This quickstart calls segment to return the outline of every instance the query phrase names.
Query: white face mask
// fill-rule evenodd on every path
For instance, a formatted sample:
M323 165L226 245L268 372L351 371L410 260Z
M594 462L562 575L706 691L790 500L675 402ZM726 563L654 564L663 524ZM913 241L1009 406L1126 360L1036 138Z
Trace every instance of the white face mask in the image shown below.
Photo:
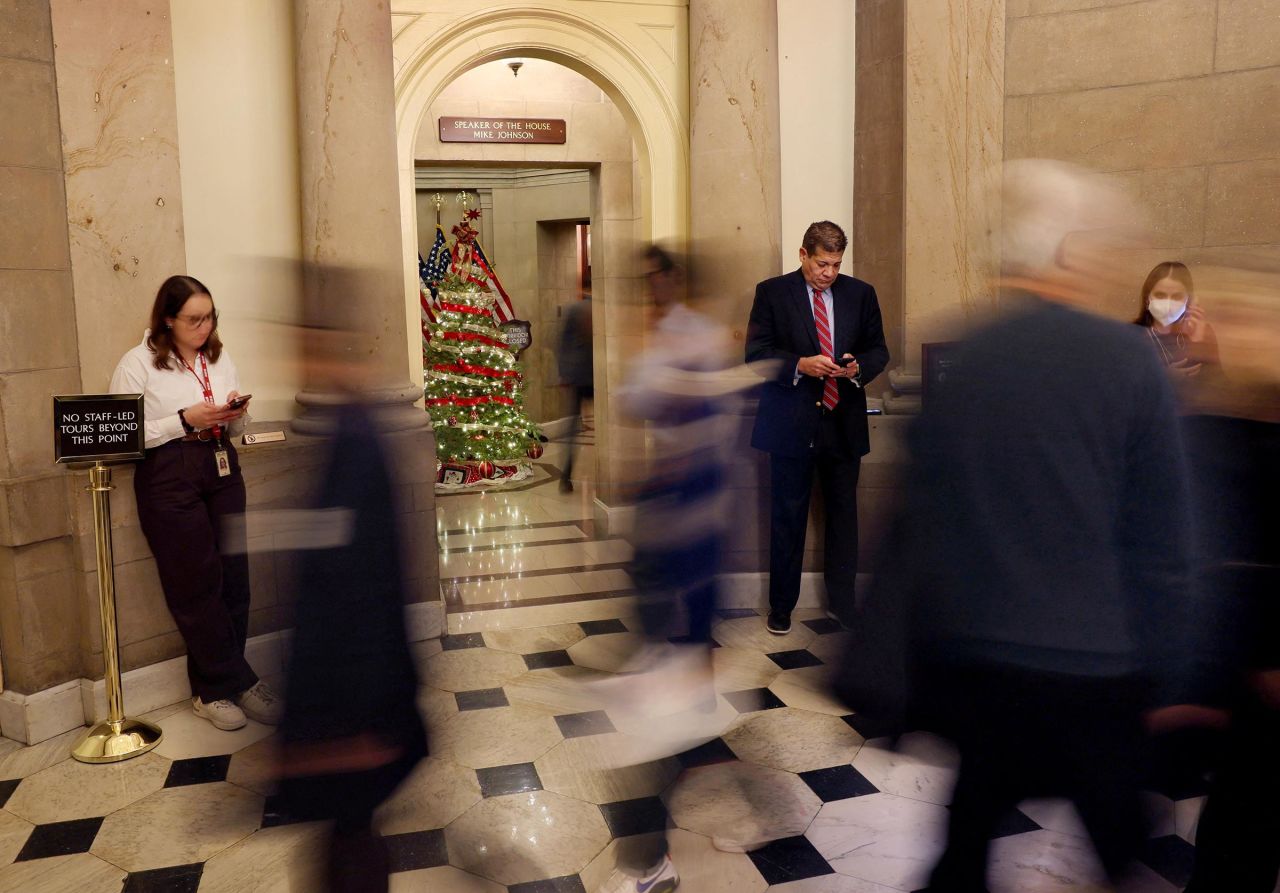
M1178 321L1184 314L1187 308L1187 301L1168 298L1156 298L1149 301L1148 308L1151 315L1160 325L1167 327Z

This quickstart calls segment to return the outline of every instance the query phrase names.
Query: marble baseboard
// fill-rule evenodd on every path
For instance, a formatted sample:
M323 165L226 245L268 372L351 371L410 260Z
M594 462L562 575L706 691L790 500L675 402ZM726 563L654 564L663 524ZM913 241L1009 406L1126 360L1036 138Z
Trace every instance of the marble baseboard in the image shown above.
M617 537L625 537L631 530L634 524L634 506L611 506L596 498L593 502L593 514L598 536L602 538Z
M80 678L28 695L9 691L0 693L0 735L29 745L36 744L66 732L98 721L107 715L105 681ZM122 678L125 715L137 716L192 697L186 672L186 657L182 656L125 672ZM252 637L246 644L246 659L261 677L280 676L287 662L291 631L285 630ZM440 602L422 602L406 607L406 624L410 641L416 642L440 637L444 629L444 608Z
M574 418L566 416L552 421L538 423L543 434L550 440L561 440L568 437L572 434L572 429Z

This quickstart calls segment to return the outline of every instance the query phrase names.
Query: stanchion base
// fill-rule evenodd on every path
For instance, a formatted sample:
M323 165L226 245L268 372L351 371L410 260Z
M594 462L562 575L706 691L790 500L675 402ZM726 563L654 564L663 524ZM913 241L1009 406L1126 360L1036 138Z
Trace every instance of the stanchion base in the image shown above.
M90 728L71 749L71 756L78 761L88 763L108 763L126 760L149 751L159 744L164 732L157 726L146 721L127 717L117 722L105 720Z

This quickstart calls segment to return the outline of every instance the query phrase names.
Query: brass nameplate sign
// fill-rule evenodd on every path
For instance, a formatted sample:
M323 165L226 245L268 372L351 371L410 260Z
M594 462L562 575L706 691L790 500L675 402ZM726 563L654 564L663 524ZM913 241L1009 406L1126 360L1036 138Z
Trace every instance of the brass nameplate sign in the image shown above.
M145 456L144 437L143 394L122 395L78 395L53 397L54 443L56 463L141 459Z
M565 119L458 117L439 117L440 142L564 144L566 140L566 123Z
M245 445L252 445L268 443L281 442L286 440L285 431L279 430L244 434L241 442Z

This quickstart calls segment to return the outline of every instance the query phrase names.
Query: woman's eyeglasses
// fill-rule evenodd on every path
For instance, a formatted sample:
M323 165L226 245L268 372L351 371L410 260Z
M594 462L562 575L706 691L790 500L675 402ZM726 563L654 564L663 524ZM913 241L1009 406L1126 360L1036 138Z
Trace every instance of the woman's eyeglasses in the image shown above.
M175 317L185 325L194 329L201 328L207 324L212 323L216 326L219 315L215 312L210 314L199 316L194 316L180 315Z

